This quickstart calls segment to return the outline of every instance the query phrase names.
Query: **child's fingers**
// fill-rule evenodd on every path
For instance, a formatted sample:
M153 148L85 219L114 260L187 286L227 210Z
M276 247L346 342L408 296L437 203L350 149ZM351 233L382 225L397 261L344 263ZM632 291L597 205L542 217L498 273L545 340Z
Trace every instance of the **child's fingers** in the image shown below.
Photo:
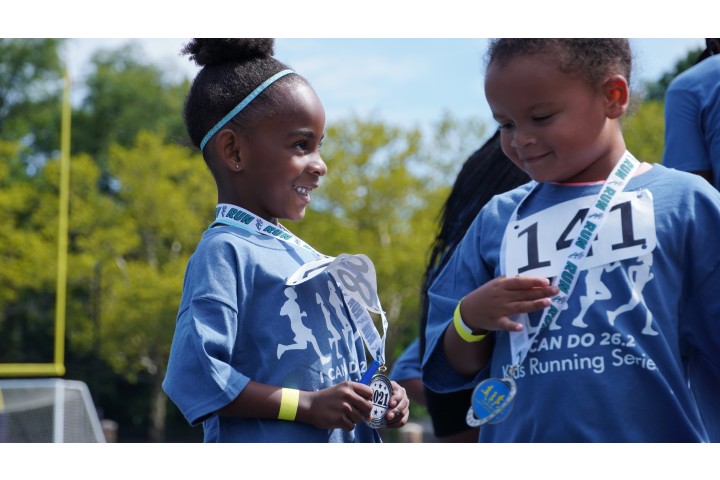
M390 381L393 388L393 393L390 399L389 404L389 408L395 408L397 407L401 409L407 407L409 404L409 400L405 388L400 385L394 381Z
M516 277L503 277L503 288L510 290L524 290L548 287L550 284L549 279L542 277L514 276Z
M354 424L358 424L362 422L369 412L370 410L368 409L367 413L362 413L364 412L355 408L348 408L348 410L345 414L345 417L349 419Z
M392 381L393 390L393 394L390 399L389 408L386 414L386 418L388 422L388 427L392 428L396 425L400 425L405 423L409 414L409 400L405 389L394 381Z
M502 317L498 320L497 325L500 330L515 332L519 332L523 330L523 325L519 323L515 322L509 317Z
M508 301L517 302L532 301L552 297L559 293L558 287L554 286L547 286L545 287L540 287L524 290L512 290L507 292Z
M355 382L347 382L352 389L355 394L364 399L371 400L373 392L371 387L367 385L361 383Z
M543 309L550 306L551 302L550 298L545 297L537 300L520 301L508 304L506 310L509 315L513 315L517 314L528 313Z
M372 404L371 400L372 396L372 390L369 386L355 382L348 382L353 388L353 394L348 397L348 404L351 408L353 413L353 420L357 420L357 416L359 415L361 421L369 413L372 408Z
M407 423L407 421L409 418L409 409L403 409L398 408L388 411L386 416L388 421L386 426L389 428L397 428L402 426Z

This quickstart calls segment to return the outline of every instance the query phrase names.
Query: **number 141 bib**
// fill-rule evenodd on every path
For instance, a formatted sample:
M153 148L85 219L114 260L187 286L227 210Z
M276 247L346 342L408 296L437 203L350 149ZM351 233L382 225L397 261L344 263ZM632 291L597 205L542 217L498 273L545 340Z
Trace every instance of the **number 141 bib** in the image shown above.
M566 251L574 240L592 242L590 251L582 266L583 270L618 261L641 256L653 251L657 243L652 194L645 190L618 193L616 203L611 209L600 234L595 238L590 218L585 231L579 231L589 210L588 204L596 199L595 195L575 199L551 207L517 221L511 221L507 228L505 239L506 257L506 276L526 275L550 278L563 268L561 264L565 259Z

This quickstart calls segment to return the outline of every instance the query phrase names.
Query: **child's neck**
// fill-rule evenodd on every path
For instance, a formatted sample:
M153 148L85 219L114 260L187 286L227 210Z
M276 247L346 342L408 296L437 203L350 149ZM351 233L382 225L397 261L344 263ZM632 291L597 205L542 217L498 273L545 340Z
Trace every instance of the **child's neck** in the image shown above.
M578 182L548 182L554 185L571 186L582 186L597 185L602 184L607 180L596 180L598 181ZM633 177L637 176L650 170L654 166L651 164L643 161L634 173Z
M569 186L585 186L602 184L606 181L604 180L598 180L600 181L578 182L548 182L554 185Z

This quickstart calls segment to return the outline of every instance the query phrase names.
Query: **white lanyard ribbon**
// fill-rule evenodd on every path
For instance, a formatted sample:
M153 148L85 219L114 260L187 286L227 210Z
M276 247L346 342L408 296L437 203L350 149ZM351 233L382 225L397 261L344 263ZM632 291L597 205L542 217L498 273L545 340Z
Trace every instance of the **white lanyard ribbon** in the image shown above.
M224 224L240 228L254 234L270 236L278 239L301 247L313 253L322 257L327 257L314 249L305 242L294 235L281 225L276 225L263 219L243 208L232 204L221 203L216 206L216 220L209 226L211 228L219 224Z
M306 263L287 279L286 284L292 286L302 283L323 272L327 272L336 280L342 292L352 319L372 355L381 365L385 363L385 342L388 324L385 313L382 309L377 292L376 272L373 263L367 256L360 254L354 255L342 254L335 258L329 257ZM379 314L382 320L383 333L381 337L368 311Z
M593 241L603 225L616 199L618 193L623 191L640 164L627 149L624 155L611 172L594 201L584 219L580 231L570 246L562 266L562 270L553 280L552 284L559 287L560 293L551 299L551 305L542 312L540 325L531 332L528 315L519 315L513 318L523 324L523 330L519 332L509 332L513 368L519 367L526 357L534 341L541 331L549 326L559 315L567 303L577 282L582 264L587 255ZM534 187L517 206L506 231L506 237L511 224L517 220L520 207L533 191Z
M273 224L236 205L223 203L216 206L216 219L210 227L222 224L233 226L260 235L270 236L305 249L317 255L321 258L304 264L286 280L286 285L291 286L299 285L323 272L329 273L339 285L351 318L373 357L381 363L385 364L385 341L388 324L385 314L381 307L377 291L376 271L371 260L365 255L342 254L336 258L319 253L309 245L291 233L283 226ZM368 311L379 314L382 320L383 333L381 337Z

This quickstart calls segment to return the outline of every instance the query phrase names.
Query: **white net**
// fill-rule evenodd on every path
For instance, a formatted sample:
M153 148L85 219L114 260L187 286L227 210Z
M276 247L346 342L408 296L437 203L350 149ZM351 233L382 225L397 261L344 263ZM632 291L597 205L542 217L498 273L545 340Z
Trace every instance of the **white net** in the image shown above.
M105 437L103 433L97 413L85 383L78 381L55 379L29 379L25 380L0 380L0 442L43 443L64 443L105 442Z

